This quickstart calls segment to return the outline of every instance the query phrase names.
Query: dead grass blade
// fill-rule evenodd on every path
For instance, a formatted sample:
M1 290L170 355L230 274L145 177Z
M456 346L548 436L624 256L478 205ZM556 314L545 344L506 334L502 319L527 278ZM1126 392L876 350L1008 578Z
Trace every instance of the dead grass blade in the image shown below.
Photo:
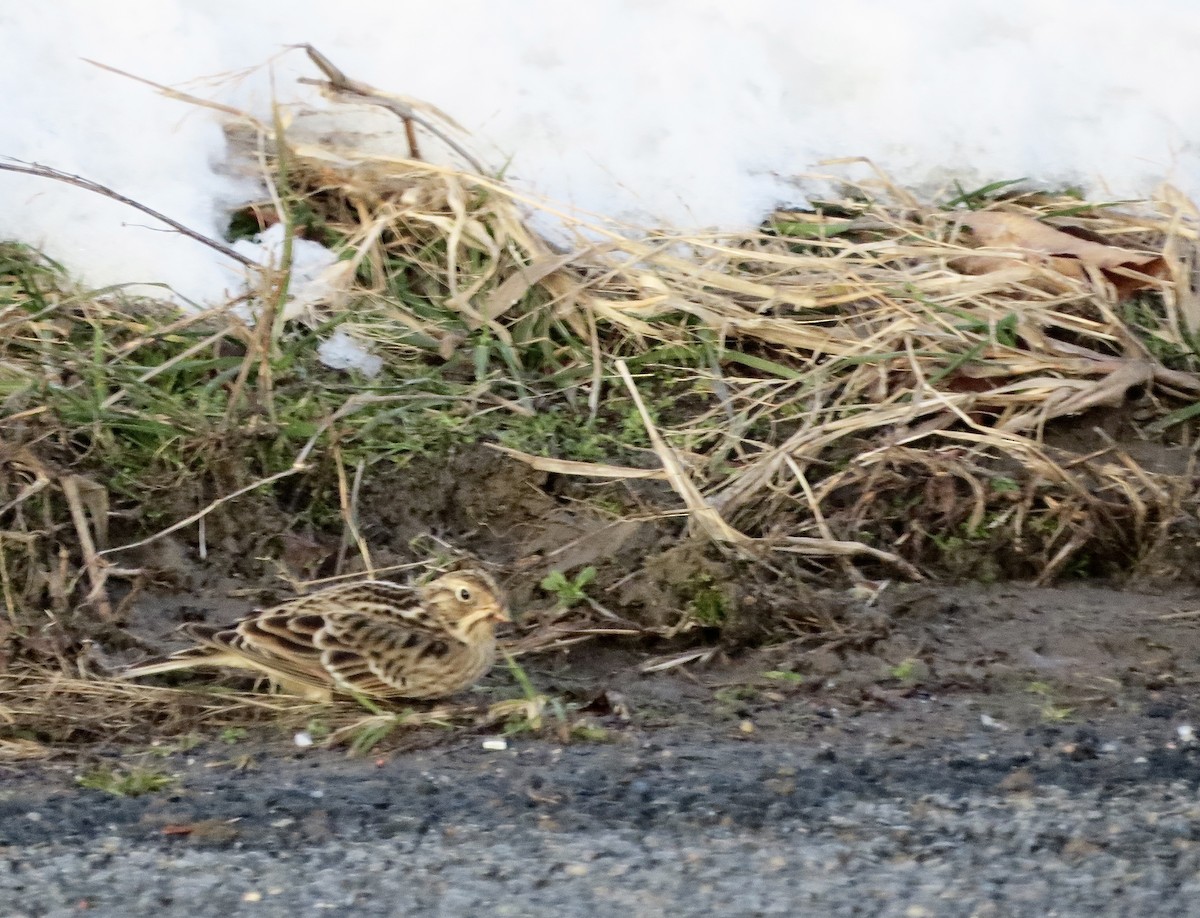
M471 704L418 705L412 708L372 705L368 708L354 700L340 699L330 703L314 703L292 696L229 691L217 688L206 691L171 688L110 680L74 678L46 669L28 669L0 675L0 762L77 753L91 745L132 744L147 745L161 738L200 732L214 734L230 728L292 731L311 730L318 724L325 746L348 746L353 753L367 751L396 728L410 730L431 725L481 727L496 721L496 712Z
M700 531L712 540L737 546L746 546L750 540L725 522L716 509L706 503L698 488L692 483L675 453L658 432L624 360L616 359L615 366L632 397L652 445L662 464L668 480L678 495L683 499L692 520Z
M515 459L537 470L557 474L608 479L644 479L665 480L670 478L669 473L662 469L645 469L617 466L600 463L567 460L536 456L497 444L488 444L489 448Z
M83 555L84 562L92 587L84 603L94 604L103 620L113 621L113 611L105 588L107 577L106 567L96 549L81 493L79 476L69 475L60 479L60 486L67 501L70 513ZM97 518L102 526L107 524L107 500Z

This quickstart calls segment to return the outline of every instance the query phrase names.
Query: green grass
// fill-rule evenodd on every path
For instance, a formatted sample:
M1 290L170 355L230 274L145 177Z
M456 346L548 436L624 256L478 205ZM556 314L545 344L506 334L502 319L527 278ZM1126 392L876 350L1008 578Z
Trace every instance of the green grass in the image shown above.
M369 719L353 735L350 741L350 754L354 756L365 756L373 750L405 722L406 716L411 712L407 711L391 716L381 716Z
M1200 340L1189 334L1186 328L1170 329L1166 322L1166 311L1161 297L1142 292L1122 302L1118 307L1122 320L1153 357L1172 369L1187 372L1193 372L1200 368Z
M606 743L615 741L615 738L610 731L600 726L583 722L577 722L571 725L569 733L570 739L574 741L597 743Z
M466 339L448 361L435 356L385 360L384 370L373 379L325 368L317 358L317 344L337 323L316 329L292 328L277 338L268 361L248 352L246 335L208 323L164 331L179 316L126 309L68 306L56 291L68 285L55 268L18 247L0 247L0 311L20 328L0 352L0 394L9 410L45 406L45 420L71 463L93 471L115 496L153 507L146 494L194 489L197 502L290 469L303 454L309 467L304 505L318 524L337 512L332 446L343 464L395 467L420 459L437 459L462 446L490 440L533 454L588 461L622 462L650 444L631 401L616 392L594 416L572 386L560 387L579 343L554 330L544 309L531 312L529 326L514 329L512 344L463 326L462 317L425 300L419 310L447 332L462 333ZM672 402L672 394L647 392L653 414ZM436 341L401 341L391 334L390 341L436 352ZM517 413L497 406L496 398L529 408ZM409 291L406 304L419 302Z
M574 578L570 578L558 570L552 571L541 580L539 585L542 590L555 596L558 603L565 608L570 608L588 600L586 588L595 579L597 572L593 566L586 566Z
M1074 708L1060 704L1056 698L1056 692L1050 684L1040 681L1033 681L1028 684L1026 691L1040 698L1038 709L1043 721L1050 723L1060 723L1071 720L1075 713Z
M176 777L157 770L136 766L128 770L105 767L99 767L77 777L77 784L83 788L99 790L116 796L127 797L135 797L163 790L176 782Z
M719 627L725 624L729 618L732 610L731 601L712 576L707 574L697 574L681 585L680 590L687 599L686 609L696 622L706 627Z
M891 667L889 671L891 678L904 683L913 683L919 680L922 669L920 661L913 658L908 658Z
M604 458L606 451L587 426L550 410L527 419L481 404L478 384L452 378L441 367L399 364L370 381L322 368L316 359L313 333L290 335L271 364L270 406L256 398L261 368L252 368L238 394L237 379L247 361L244 355L178 358L212 334L199 331L161 337L122 354L122 345L134 337L130 325L110 324L95 316L72 320L66 339L22 342L20 357L26 364L61 363L71 368L63 382L49 377L0 376L0 392L12 407L45 406L60 445L80 467L95 471L114 496L143 504L148 493L211 485L208 497L290 469L314 439L318 448L310 453L308 508L319 521L322 510L337 513L336 494L330 446L336 443L342 463L402 466L416 459L441 457L458 447L492 438L538 453L589 459Z
M1013 189L1027 179L1024 178L995 181L970 190L965 190L958 181L954 182L957 195L944 203L942 207L947 210L962 206L970 210L982 209L992 203L1000 196L998 193Z

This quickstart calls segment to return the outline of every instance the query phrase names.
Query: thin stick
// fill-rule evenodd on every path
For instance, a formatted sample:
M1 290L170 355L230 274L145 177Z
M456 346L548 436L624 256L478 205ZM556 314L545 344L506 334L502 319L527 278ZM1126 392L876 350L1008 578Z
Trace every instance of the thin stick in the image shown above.
M65 496L84 558L86 568L92 588L87 598L88 602L95 602L102 619L107 622L113 620L113 611L105 589L107 577L107 567L96 550L79 490L78 478L72 474L60 479L60 485Z
M358 524L358 501L366 460L359 460L352 485L348 485L340 446L334 445L334 457L337 471L339 502L344 524L344 529L337 556L335 572L340 575L348 545L352 542L356 545L369 579L375 579L376 574L368 546L362 536Z
M337 477L339 504L343 519L343 529L336 556L334 568L335 574L341 574L343 567L348 546L353 539L353 527L349 507L348 487L340 445L335 441L332 447L333 456Z
M461 145L435 124L415 111L413 107L396 98L385 95L367 84L350 79L311 44L301 44L293 47L303 48L314 63L328 77L325 82L302 77L299 82L321 86L333 95L349 97L382 107L394 113L405 122L415 122L431 132L467 162L476 173L485 174L484 166Z
M806 556L822 557L827 556L866 556L894 565L912 579L917 581L925 579L918 569L897 555L857 542L820 539L805 537L788 537L784 543L774 546L774 550Z
M632 479L649 479L662 480L670 478L668 473L661 469L646 469L536 456L497 444L485 443L487 447L526 464L533 469L558 474L607 479L627 480Z
M98 556L106 555L142 547L200 520L222 505L238 497L279 480L307 470L306 466L295 464L291 468L274 474L243 487L210 503L207 507L183 520L177 522L155 534L135 542L97 552Z
M73 185L117 201L140 211L166 224L186 236L219 252L249 268L259 269L259 265L253 260L237 252L227 245L212 239L159 212L123 195L108 187L82 177L47 166L11 159L7 162L0 162L0 170L22 173L50 179Z
M618 358L614 364L634 402L652 445L662 464L672 487L682 499L690 512L690 516L709 537L716 541L745 546L749 542L749 538L729 525L712 506L708 505L698 489L686 474L674 452L661 436L651 418L624 360Z
M302 592L311 588L363 577L363 572L351 572L353 573L340 574L309 580L295 582L297 592ZM375 576L391 574L397 572L416 570L425 566L423 562L409 562L400 564L389 565L382 567L373 568L372 572Z
M6 611L11 624L15 629L17 625L16 606L12 591L12 587L7 565L4 533L0 533L0 587L2 587Z
M785 456L785 462L796 478L801 488L817 528L823 539L830 543L838 541L835 537L825 518L818 501L804 472L791 456ZM838 560L842 568L843 573L852 581L861 579L853 565L847 559L845 555L838 555Z
M365 540L362 536L358 521L359 498L366 464L366 459L361 459L357 462L350 498L350 518L353 528L353 534L369 578L374 579L375 575L373 560L370 555L369 548Z

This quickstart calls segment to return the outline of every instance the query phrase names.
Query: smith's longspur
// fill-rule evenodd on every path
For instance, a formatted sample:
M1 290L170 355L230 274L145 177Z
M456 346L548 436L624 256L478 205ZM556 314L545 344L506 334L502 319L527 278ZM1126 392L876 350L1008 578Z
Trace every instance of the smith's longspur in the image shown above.
M449 696L473 683L491 668L495 655L495 623L510 621L505 595L490 574L474 569L442 574L426 584L411 586L384 580L341 585L255 611L227 627L214 629L191 626L184 628L197 644L172 656L127 668L121 675L128 678L201 667L219 667L252 671L264 675L281 690L322 702L337 692L380 698L433 698Z

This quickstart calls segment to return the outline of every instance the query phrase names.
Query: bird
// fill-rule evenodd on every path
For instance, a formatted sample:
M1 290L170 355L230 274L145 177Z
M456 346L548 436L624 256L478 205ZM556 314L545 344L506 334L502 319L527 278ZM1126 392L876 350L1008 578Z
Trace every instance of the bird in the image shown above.
M420 586L380 580L339 585L252 612L227 627L184 626L195 645L170 656L129 667L119 675L124 680L179 670L213 667L253 671L265 675L278 690L320 702L331 701L334 692L376 698L432 699L450 696L474 683L491 668L495 657L495 623L511 621L504 592L489 574L478 569L448 572Z

